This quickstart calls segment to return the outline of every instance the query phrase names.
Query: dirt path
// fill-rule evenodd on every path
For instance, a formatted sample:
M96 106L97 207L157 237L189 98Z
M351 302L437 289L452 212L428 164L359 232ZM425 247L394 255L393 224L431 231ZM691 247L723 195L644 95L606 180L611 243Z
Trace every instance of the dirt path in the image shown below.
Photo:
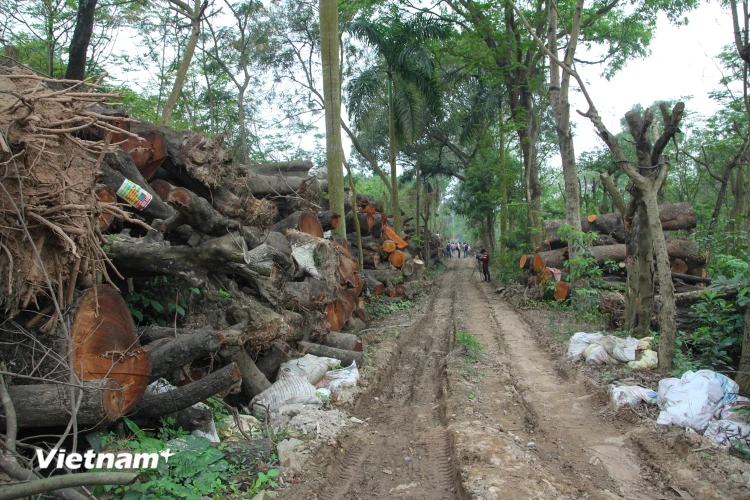
M311 460L329 464L326 468L310 470L310 480L296 486L285 494L286 498L355 499L403 498L416 499L463 499L454 463L451 437L445 425L443 394L445 387L445 361L452 332L452 316L455 299L453 288L445 285L451 279L451 273L445 273L440 278L431 302L414 325L402 333L399 342L401 348L390 375L383 378L380 389L363 397L353 414L367 423L357 428L347 427L348 433L340 436L337 449L329 449Z
M430 303L423 309L413 326L402 332L392 368L383 375L377 388L361 398L353 414L366 424L347 428L335 447L322 450L310 463L330 464L324 468L312 466L303 480L285 492L284 498L355 499L405 498L432 499L625 498L629 499L680 498L680 488L663 473L673 456L668 451L656 465L629 435L637 428L618 425L600 417L600 406L592 401L583 384L569 377L537 341L527 324L506 302L494 294L494 284L481 283L477 274L472 275L473 259L452 259L436 284ZM680 487L687 485L697 498L724 498L711 484L694 477L687 467L678 471ZM481 358L472 362L455 342L456 332L469 332L482 346Z

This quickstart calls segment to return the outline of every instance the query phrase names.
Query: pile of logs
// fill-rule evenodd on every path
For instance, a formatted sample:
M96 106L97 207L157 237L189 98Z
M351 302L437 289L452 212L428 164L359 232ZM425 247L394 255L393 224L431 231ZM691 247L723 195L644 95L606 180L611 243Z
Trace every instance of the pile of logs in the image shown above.
M555 298L560 302L569 296L570 291L565 279L568 273L562 272L569 257L567 242L558 234L558 229L566 222L559 220L543 221L547 239L535 254L521 256L519 267L527 272L518 278L520 282L538 284L552 278L561 283L556 285ZM625 241L625 228L619 213L591 215L581 220L582 230L598 234L593 246L586 248L602 269L605 277L608 281L624 283L627 252ZM667 248L677 291L689 291L694 289L696 285L710 282L706 272L707 259L697 251L694 241L681 238L667 240ZM696 227L697 220L692 208L688 203L660 204L660 218L663 231L691 230Z
M20 306L35 305L35 310L9 304L4 312L20 326L13 338L32 358L16 365L33 371L36 378L69 380L57 362L48 370L42 358L66 359L68 332L60 325L68 325L73 351L71 370L91 388L83 388L78 424L94 425L127 415L144 419L177 412L218 393L235 393L244 403L270 386L281 363L304 353L334 357L346 365L354 361L361 365L363 345L356 335L341 330L358 331L366 319L362 298L384 294L393 297L406 294L414 281L422 279L424 265L405 235L395 234L383 203L364 195L350 201L345 218L350 235L338 241L324 238L325 231L335 228L343 216L320 208L320 181L310 173L311 161L293 161L259 165L236 164L221 137L212 139L189 131L177 131L136 120L99 102L88 111L103 120L104 126L90 127L74 114L62 121L34 114L28 134L60 129L57 135L48 134L46 141L77 144L48 160L85 166L77 171L85 179L72 179L95 201L88 212L75 213L83 222L58 226L43 218L34 222L34 243L54 250L45 263L54 289L40 285L26 290ZM167 327L135 325L122 291L138 289L144 278L164 277L182 285L197 288L201 294L192 294L188 314ZM45 412L25 412L19 426L64 425L69 417L63 386L27 386L12 393L18 408L36 409L46 402ZM19 127L8 148L0 149L0 162L24 149L26 130ZM164 377L179 388L168 393L143 396L147 384ZM75 254L79 235L96 244L99 254ZM65 317L62 322L40 321L56 309L49 299L52 290ZM360 269L353 217L360 221L365 270ZM0 252L0 259L35 255L27 238L23 249ZM35 337L50 339L48 357L25 332L27 328ZM80 205L62 205L54 208L61 220ZM41 325L57 325L58 333L44 337L38 332ZM6 211L6 226L20 225L15 214ZM34 178L49 182L42 168L37 167ZM37 90L47 88L44 80L32 79ZM27 200L25 208L28 214L38 209ZM177 300L173 297L158 297L164 303ZM112 277L102 270L106 261ZM47 283L38 275L35 282ZM45 206L42 215L52 213Z

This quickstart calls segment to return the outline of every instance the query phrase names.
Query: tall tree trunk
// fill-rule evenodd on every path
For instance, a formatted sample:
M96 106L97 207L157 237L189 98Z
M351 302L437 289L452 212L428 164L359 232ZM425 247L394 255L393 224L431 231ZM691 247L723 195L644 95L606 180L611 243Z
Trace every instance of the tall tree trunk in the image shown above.
M71 41L69 49L69 59L66 71L65 78L71 80L83 80L85 75L87 56L87 52L93 31L95 13L97 0L79 0L75 29Z
M326 135L326 152L328 179L328 192L331 210L342 215L347 214L344 208L343 149L341 138L340 114L341 110L341 78L339 56L339 39L338 2L334 0L320 0L319 9L321 36L321 53L323 76L323 86L325 105ZM332 232L341 237L346 238L346 224L343 216L340 225Z
M580 213L579 182L576 165L573 140L571 132L570 121L569 90L570 78L569 72L564 72L561 79L559 66L555 62L554 58L550 58L550 95L561 157L565 189L566 213L567 223L573 226L577 231L581 231ZM583 0L577 0L573 23L573 31L570 35L570 39L563 61L567 66L571 66L576 48L583 4ZM550 0L548 12L549 24L548 37L549 51L556 55L558 50L557 43L558 31L557 0ZM576 258L577 249L570 246L570 259Z
M750 306L746 310L742 348L738 371L734 379L740 387L740 392L746 396L750 393ZM748 233L748 255L750 255L750 230ZM749 192L745 194L747 198L750 198L750 181L748 185ZM750 204L747 211L748 220L750 220ZM750 257L748 263L748 268L750 272Z
M247 143L247 128L245 125L245 92L247 89L247 80L245 84L237 89L237 120L239 121L240 133L240 143L242 147L242 158L246 163L250 158L250 148ZM341 126L337 129L341 132Z
M420 234L420 203L421 181L421 149L417 149L415 171L416 169L416 181L415 179L416 187L416 204L415 223L416 227L415 229L415 233L418 237Z
M391 204L393 212L394 222L394 230L399 234L403 234L403 219L401 213L398 195L398 179L396 167L396 148L395 125L393 84L390 67L388 73L388 101L389 139L389 158L391 173Z
M168 126L170 122L173 111L183 87L194 53L199 38L202 10L200 0L195 0L193 9L185 12L191 23L191 31L188 42L179 67L172 90L165 104L161 117L160 124L164 126Z
M501 263L504 256L505 251L505 247L503 240L507 235L508 230L509 212L508 206L507 173L507 168L505 148L505 137L503 107L501 102L499 116L499 135L500 181L500 199L501 203L500 224L500 231L501 233L499 247Z

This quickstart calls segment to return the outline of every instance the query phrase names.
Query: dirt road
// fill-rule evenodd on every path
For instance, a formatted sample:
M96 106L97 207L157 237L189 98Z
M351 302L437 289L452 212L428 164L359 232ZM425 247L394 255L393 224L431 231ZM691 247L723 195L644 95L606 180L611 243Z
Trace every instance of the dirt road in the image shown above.
M286 491L283 498L356 499L407 498L411 499L648 498L728 498L726 494L689 467L674 463L674 453L651 448L635 427L619 425L600 416L601 405L593 402L584 385L559 368L559 362L549 355L519 314L494 293L494 283L481 283L477 274L472 275L473 259L451 259L438 279L429 303L424 306L412 326L401 333L393 366L382 377L376 389L361 398L353 413L366 424L345 429L335 448L325 447L310 463L328 463L328 467L311 467L302 481ZM481 359L470 361L455 341L456 332L468 332L482 345Z

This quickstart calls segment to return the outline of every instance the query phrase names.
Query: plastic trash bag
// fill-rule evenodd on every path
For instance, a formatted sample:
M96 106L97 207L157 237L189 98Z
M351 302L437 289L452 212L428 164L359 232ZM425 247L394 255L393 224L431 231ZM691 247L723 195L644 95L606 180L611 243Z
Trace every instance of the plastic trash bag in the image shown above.
M643 338L638 340L638 345L637 349L642 351L650 349L650 344L654 341L654 337L645 337Z
M729 420L718 420L712 422L705 431L704 436L710 438L717 443L724 446L732 446L737 447L746 452L750 452L750 425Z
M643 351L640 357L635 361L631 361L627 363L628 367L635 369L644 369L649 370L657 368L658 364L658 353L654 351L646 349L648 350Z
M657 423L663 425L668 425L672 424L691 428L697 431L702 431L708 426L715 412L736 399L739 389L738 385L733 381L722 375L709 370L701 370L697 372L688 371L679 379L672 378L662 379L659 383L657 402L661 410Z
M315 387L329 389L332 393L336 393L339 389L347 387L355 387L360 377L356 362L353 361L349 367L337 370L328 371Z
M277 377L278 381L290 375L294 375L304 378L313 385L319 382L329 370L340 364L340 360L332 358L322 357L315 356L311 354L307 354L301 358L295 359L281 364Z
M569 340L567 355L567 359L572 362L578 362L583 356L585 351L591 344L598 343L597 341L603 336L598 333L591 334L583 332L577 332Z
M584 355L586 363L593 365L616 364L616 360L610 357L604 347L598 344L592 344L584 351Z
M620 362L625 362L634 361L636 358L636 349L638 345L638 340L632 337L622 338L608 335L604 335L597 343L603 347L611 357Z
M618 386L610 385L611 406L616 410L624 406L633 406L643 402L656 405L657 400L657 392L640 386Z
M298 404L321 405L321 400L317 397L315 387L305 378L290 374L281 379L276 381L272 386L254 397L251 401L250 406L253 414L260 419L264 419L267 411L271 412L285 405Z

